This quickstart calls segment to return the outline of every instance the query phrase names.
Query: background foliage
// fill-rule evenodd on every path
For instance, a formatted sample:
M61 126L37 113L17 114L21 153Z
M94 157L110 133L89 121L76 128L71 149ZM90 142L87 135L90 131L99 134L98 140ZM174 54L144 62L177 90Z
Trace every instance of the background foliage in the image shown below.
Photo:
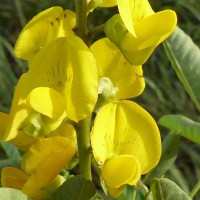
M15 86L20 75L27 70L26 63L16 58L13 54L13 47L17 37L23 26L35 15L39 12L51 6L58 5L69 9L74 10L74 0L48 0L44 1L32 0L0 0L0 112L9 112L10 107ZM143 67L146 84L146 88L143 94L135 99L138 103L152 114L157 121L164 115L169 114L181 114L195 121L200 121L200 115L178 78L167 56L163 46L161 44L156 50L148 61ZM165 176L176 183L187 193L191 190L200 178L200 146L185 139L180 138L180 145L172 152L176 152L173 158L176 160L168 170ZM154 10L156 11L168 8L175 10L178 16L178 24L192 39L200 48L200 0L151 0L150 2ZM0 169L5 166L19 165L20 157L12 146L6 146L1 141L0 148ZM102 24L112 15L117 12L116 8L102 9L98 7L89 17L89 28ZM168 130L160 126L161 133L163 138L168 134ZM193 199L200 200L200 191ZM97 35L95 39L103 35ZM169 141L168 145L172 144ZM174 138L170 140L173 142ZM178 150L179 152L177 157Z

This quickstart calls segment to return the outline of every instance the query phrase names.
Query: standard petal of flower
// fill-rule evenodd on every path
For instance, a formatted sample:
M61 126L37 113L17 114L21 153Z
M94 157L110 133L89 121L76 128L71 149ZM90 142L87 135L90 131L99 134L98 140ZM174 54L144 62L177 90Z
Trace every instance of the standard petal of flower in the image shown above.
M40 50L44 45L56 37L57 37L58 32L63 14L63 10L60 6L55 6L41 12L32 19L24 28L20 34L15 45L14 51L16 56L22 59L29 60L35 56Z
M2 187L14 188L20 190L21 190L24 185L25 184L29 177L26 173L16 168L8 167L5 168L4 167L1 173L1 181Z
M26 173L30 175L30 177L26 183L23 189L28 190L32 190L30 186L35 184L38 188L42 188L48 185L59 173L68 163L74 155L75 153L75 146L71 140L63 137L53 137L51 138L46 138L38 140L37 142L32 145L30 149L26 152L22 161L22 163L21 167Z
M69 39L69 43L71 64L73 72L73 81L70 89L71 97L70 95L66 95L68 99L69 104L68 105L69 114L69 118L76 120L85 118L85 117L92 112L96 103L98 95L97 93L98 89L98 72L95 58L91 52L79 37L70 37Z
M76 14L70 10L65 10L64 13L63 20L62 18L61 24L59 30L58 37L67 37L71 35L74 35L73 28L75 27L76 23Z
M34 89L30 92L30 93L27 98L27 103L36 111L42 114L51 118L56 119L60 117L63 113L66 107L63 96L58 92L55 90L51 88L45 87L39 87Z
M62 94L65 100L66 104L66 111L68 117L75 121L82 119L91 113L95 105L97 99L98 81L98 74L97 69L96 62L93 55L83 41L76 36L71 36L67 38L59 38L46 45L35 58L27 74L29 78L27 82L27 94L33 89L37 87L49 87L54 89Z
M140 178L141 175L140 164L136 158L132 156L128 155L123 155L119 156L115 156L105 162L102 168L102 177L106 184L107 185L110 187L114 188L118 188L126 184L132 183L134 185L137 183Z
M92 132L91 139L94 155L98 163L102 163L114 155L131 155L138 159L141 166L141 173L143 174L147 172L154 167L158 162L160 158L161 152L161 143L159 131L157 126L150 114L138 105L130 101L123 101L119 102L112 102L103 107L99 112L95 120L94 126Z
M134 26L140 21L148 16L153 14L154 12L151 7L148 1L149 0L117 0L117 3L120 15L126 27L130 33L134 36L136 36L135 30Z
M96 42L91 46L91 50L96 58L99 71L99 76L102 77L106 77L110 78L110 79L114 85L114 86L118 88L118 93L116 94L116 98L118 99L122 99L131 98L137 96L143 92L145 85L144 78L142 77L143 73L142 68L141 66L133 66L129 64L115 45L107 39L105 38L101 39Z

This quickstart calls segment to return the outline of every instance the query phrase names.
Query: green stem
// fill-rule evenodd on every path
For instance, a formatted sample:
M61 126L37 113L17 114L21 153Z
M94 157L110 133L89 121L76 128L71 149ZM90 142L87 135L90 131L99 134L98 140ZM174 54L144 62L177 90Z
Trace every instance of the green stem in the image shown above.
M132 200L136 200L137 195L137 191L134 187L133 189L133 193Z
M88 35L87 18L87 0L75 0L76 17L76 27L77 35L84 40L84 41L87 45Z
M192 199L200 189L200 180L199 180L192 190L189 195Z
M81 175L87 179L91 180L92 179L91 172L91 154L90 135L90 117L88 117L78 122L78 124L76 128L77 139L78 147L79 161L79 165L80 175Z
M77 141L78 145L79 165L80 175L81 175L87 179L92 179L91 172L91 154L90 135L90 117L88 117L84 119L79 121L76 127ZM76 34L89 46L88 28L87 25L87 0L75 0L76 18Z

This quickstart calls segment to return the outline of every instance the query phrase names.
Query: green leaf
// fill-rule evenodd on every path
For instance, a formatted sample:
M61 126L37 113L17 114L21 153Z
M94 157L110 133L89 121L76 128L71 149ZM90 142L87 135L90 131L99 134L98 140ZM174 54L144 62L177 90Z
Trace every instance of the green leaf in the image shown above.
M97 198L97 195L95 187L92 181L84 179L82 176L76 176L69 178L64 184L59 187L53 195L52 198L52 200L66 200L66 198L72 200L93 200Z
M164 139L163 144L162 156L157 166L151 171L146 175L143 181L146 184L150 183L153 178L159 178L164 175L165 172L169 169L176 159L179 151L180 137L180 135L174 134L170 134Z
M0 188L0 200L32 200L32 199L19 190L10 188Z
M20 158L21 156L18 149L12 144L4 141L0 141L0 146L4 151L7 157L7 158L12 159Z
M151 185L151 189L153 194L153 200L191 200L191 198L176 184L168 179L164 178L160 178L162 179L154 179Z
M192 39L179 28L177 27L172 35L166 41L164 44L166 52L178 77L184 86L186 90L195 104L198 110L200 111L200 77L200 49L193 43Z
M161 117L159 121L157 122L161 125L173 131L180 133L181 135L182 136L198 144L200 144L200 123L194 121L188 118L181 115L166 115L162 117Z
M5 167L13 167L20 168L21 160L22 159L17 158L19 159L15 158L17 159L8 159L0 160L0 171Z

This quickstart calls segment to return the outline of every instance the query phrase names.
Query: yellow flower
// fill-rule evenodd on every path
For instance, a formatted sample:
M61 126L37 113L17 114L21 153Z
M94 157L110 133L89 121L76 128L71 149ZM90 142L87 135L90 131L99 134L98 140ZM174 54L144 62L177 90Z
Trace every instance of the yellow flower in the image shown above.
M57 118L63 109L66 113L67 117L75 121L80 120L91 114L96 103L98 86L98 73L95 58L89 49L81 39L74 35L67 37L61 37L54 40L45 45L35 57L27 73L26 92L30 97L29 102L32 107L41 113L46 113L46 115L51 118ZM52 107L44 107L46 98L52 99ZM31 98L32 94L34 98Z
M42 137L46 136L51 131L57 128L61 123L66 115L59 114L65 112L62 110L62 104L60 104L61 108L53 101L49 97L47 93L51 94L47 88L43 89L41 95L42 99L38 99L34 91L30 94L27 99L25 88L27 78L27 74L23 74L20 78L16 87L14 97L12 103L10 114L0 113L0 119L2 124L1 129L0 135L2 140L9 141L16 145L19 149L26 150L36 141L37 141L38 137ZM43 111L38 110L36 105L29 101L33 101L32 98L35 98L35 102L40 101L40 106L43 102ZM53 119L50 114L50 109L55 115ZM48 110L45 113L44 110Z
M117 0L117 3L120 15L116 15L111 18L106 24L105 29L107 36L111 41L117 45L125 57L131 64L136 65L140 65L146 62L149 57L155 48L163 41L173 32L177 22L177 18L175 12L171 10L166 10L155 13L152 9L148 1L149 0L138 0L134 1L130 0Z
M58 175L63 168L67 165L75 153L75 146L71 140L63 137L53 137L49 138L40 139L32 145L30 149L26 152L23 158L22 163L21 170L13 168L4 168L1 175L1 181L3 187L9 187L19 189L29 196L36 200L42 200L48 197L50 188L55 190L63 181L58 181Z
M97 101L98 77L96 62L92 53L82 40L75 35L67 37L60 37L46 44L35 57L28 72L21 77L17 86L12 104L11 112L7 117L9 121L2 136L4 140L12 142L22 149L26 149L35 141L35 137L39 136L43 137L48 135L52 131L59 127L64 118L68 117L72 120L77 121L82 119L91 114ZM25 132L29 134L24 134Z
M99 92L100 94L106 92L105 89L107 89L109 94L114 96L114 99L125 99L134 97L140 95L144 89L145 85L145 80L144 82L142 67L140 66L133 66L129 64L115 45L107 39L104 38L97 41L91 46L91 50L94 55L96 59L99 73L100 81ZM105 81L111 81L111 88L109 88L111 91L108 90L108 88L102 88L110 85L105 85Z
M101 171L101 176L102 182L106 187L108 194L114 197L119 196L122 190L127 184L134 185L139 181L141 175L146 173L156 166L160 158L161 152L161 141L159 131L157 126L150 114L138 105L130 101L125 100L118 102L111 102L103 107L96 116L93 128L91 134L91 142L95 159L98 164Z
M2 125L3 130L1 130L1 139L6 140L11 140L17 136L21 131L20 129L23 122L28 116L30 114L31 110L26 104L26 99L24 95L24 87L26 78L25 74L23 75L22 75L18 82L17 87L16 85L14 97L12 103L10 114L1 113L0 118L2 122L3 118L7 122L3 124ZM28 139L26 138L23 139L28 143L29 143ZM32 143L32 139L30 142L31 143Z
M60 6L55 6L41 12L32 19L24 28L20 34L15 45L14 51L16 56L22 59L27 60L29 61L33 59L36 54L48 43L58 37L67 37L74 34L72 30L75 26L75 15L76 14L69 10L62 11L64 10Z

